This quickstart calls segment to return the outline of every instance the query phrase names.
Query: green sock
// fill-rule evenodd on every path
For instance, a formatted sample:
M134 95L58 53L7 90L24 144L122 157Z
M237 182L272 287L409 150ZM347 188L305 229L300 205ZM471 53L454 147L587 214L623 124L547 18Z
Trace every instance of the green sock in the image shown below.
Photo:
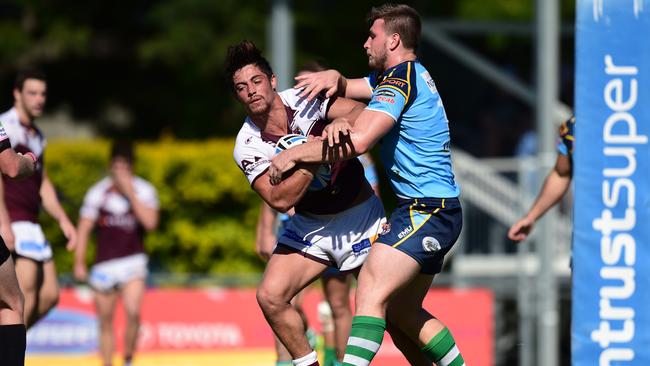
M293 366L293 362L290 360L288 361L278 361L276 362L276 366Z
M325 347L324 349L324 353L323 366L334 366L336 361L337 361L336 349L333 347Z
M463 358L458 349L452 335L446 327L444 329L433 337L422 350L432 362L439 366L461 366L465 364Z
M384 319L367 316L354 316L343 362L344 366L368 366L378 351L383 339L384 334L386 327L386 323Z

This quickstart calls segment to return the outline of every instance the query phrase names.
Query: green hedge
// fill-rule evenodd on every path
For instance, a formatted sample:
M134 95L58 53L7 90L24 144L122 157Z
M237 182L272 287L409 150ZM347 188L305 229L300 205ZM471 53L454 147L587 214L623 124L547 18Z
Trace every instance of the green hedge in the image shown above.
M152 271L179 273L190 273L229 274L261 271L263 267L254 250L254 232L260 200L234 162L232 156L234 139L216 139L203 142L192 142L169 140L153 143L136 143L136 174L148 180L157 188L161 206L161 219L159 229L147 236L145 246L151 258ZM69 217L75 222L86 191L93 184L107 174L110 143L106 141L66 141L58 140L49 142L46 152L46 167ZM60 272L71 272L72 256L64 247L65 240L56 223L46 214L42 212L42 221L46 235L53 245L56 262ZM89 248L89 262L94 254L94 241Z

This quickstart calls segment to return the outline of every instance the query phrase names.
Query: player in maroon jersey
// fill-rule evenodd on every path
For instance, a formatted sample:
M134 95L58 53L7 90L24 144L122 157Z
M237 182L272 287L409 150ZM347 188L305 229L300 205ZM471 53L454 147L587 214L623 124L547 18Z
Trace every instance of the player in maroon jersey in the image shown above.
M66 246L67 250L73 250L76 240L76 231L59 201L54 187L44 167L44 154L46 140L34 122L42 113L46 101L47 83L43 73L36 70L26 70L17 75L13 91L14 107L0 116L3 125L12 147L17 153L33 153L38 160L36 173L21 181L15 181L4 177L0 186L0 231L7 245L15 253L15 267L20 286L25 298L24 318L27 329L44 316L58 303L59 289L55 264L52 258L52 249L38 222L38 217L41 206L56 220L68 241Z
M127 324L124 339L124 366L130 366L135 351L140 320L140 310L146 284L148 258L144 250L144 233L156 229L159 219L159 207L156 189L147 181L134 175L132 166L134 158L132 144L125 142L118 142L113 145L111 153L110 175L104 178L90 188L85 197L78 225L78 242L75 258L74 274L78 280L87 280L94 291L95 302L100 328L100 352L104 365L111 365L114 347L113 320L117 300L120 295L125 308ZM89 235L97 225L97 246L95 262L88 277L86 262L86 252Z

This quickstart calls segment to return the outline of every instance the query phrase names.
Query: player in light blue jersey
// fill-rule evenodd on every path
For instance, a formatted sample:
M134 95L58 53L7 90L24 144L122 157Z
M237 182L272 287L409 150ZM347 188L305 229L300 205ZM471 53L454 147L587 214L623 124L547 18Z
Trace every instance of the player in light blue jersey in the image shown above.
M368 19L371 26L368 38L364 45L373 73L366 79L347 79L334 69L299 77L296 87L304 89L301 94L310 100L322 92L327 96L339 95L359 99L370 99L368 107L353 121L339 119L325 129L322 141L314 141L283 152L274 157L270 169L271 182L277 184L282 180L282 173L303 162L330 162L348 159L366 152L382 139L381 156L392 187L399 199L399 205L390 218L390 225L373 246L359 276L356 311L343 365L366 366L372 361L382 342L387 318L411 339L419 341L422 351L439 366L461 366L465 363L449 330L421 306L435 274L441 271L444 257L458 239L462 224L459 188L455 182L451 164L449 127L443 105L430 74L416 59L416 49L420 38L421 22L418 13L409 6L386 4L371 10Z

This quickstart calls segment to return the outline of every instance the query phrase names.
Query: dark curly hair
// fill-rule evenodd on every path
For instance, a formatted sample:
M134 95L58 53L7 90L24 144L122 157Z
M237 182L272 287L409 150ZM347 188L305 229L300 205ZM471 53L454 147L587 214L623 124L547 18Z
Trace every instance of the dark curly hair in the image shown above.
M234 92L234 86L233 77L236 72L246 66L251 64L256 66L270 79L274 73L267 59L262 56L261 51L257 48L253 42L245 40L238 44L229 46L225 62L226 77L226 81L230 89Z

